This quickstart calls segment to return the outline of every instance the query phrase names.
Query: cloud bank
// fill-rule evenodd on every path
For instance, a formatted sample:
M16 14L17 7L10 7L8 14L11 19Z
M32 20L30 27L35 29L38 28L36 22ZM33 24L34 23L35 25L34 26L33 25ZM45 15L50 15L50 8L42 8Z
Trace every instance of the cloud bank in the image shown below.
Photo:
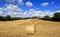
M0 9L0 15L4 16L9 15L13 17L29 17L38 16L43 17L47 15L51 17L53 17L53 16L55 12L53 12L52 12L49 10L45 11L33 9L33 7L31 10L31 8L27 10L29 11L25 10L25 12L22 8L18 7L18 5L11 4L14 3L16 0L4 0L10 4L5 4L6 7L3 8L2 6ZM23 0L19 0L17 1L18 3L18 4L27 6L28 7L32 7L33 5L33 3L29 1L28 1L24 3ZM45 7L49 5L49 3L47 2L43 2L45 3L41 3L41 6ZM51 2L51 4L54 4L54 2ZM55 11L57 12L60 12L60 10L59 11ZM39 8L38 7L38 9L39 9Z

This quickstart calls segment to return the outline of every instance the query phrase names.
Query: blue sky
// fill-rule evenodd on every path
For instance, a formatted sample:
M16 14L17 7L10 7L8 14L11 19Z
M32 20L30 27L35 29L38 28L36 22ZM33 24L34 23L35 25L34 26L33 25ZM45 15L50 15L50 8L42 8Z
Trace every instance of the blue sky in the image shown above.
M44 17L46 15L50 16L51 18L55 12L60 12L60 0L0 0L0 15L4 16L9 15L11 15L13 17L28 17L37 16Z

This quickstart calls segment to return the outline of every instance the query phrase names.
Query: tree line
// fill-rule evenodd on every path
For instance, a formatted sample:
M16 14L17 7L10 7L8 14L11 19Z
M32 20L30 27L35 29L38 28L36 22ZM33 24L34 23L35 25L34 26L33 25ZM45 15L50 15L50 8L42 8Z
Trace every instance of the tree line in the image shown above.
M56 14L55 12L53 17L49 17L48 15L43 17L43 18L38 17L40 16L35 17L37 16L31 17L22 18L20 17L11 17L10 15L4 16L0 16L0 21L8 21L19 20L31 19L39 19L52 21L60 21L60 12L56 12Z
M0 16L0 21L12 21L21 19L23 18L17 17L12 17L9 15L5 16Z
M41 19L45 20L56 21L60 21L60 12L56 12L56 14L55 12L53 17L45 16L43 16L45 17Z

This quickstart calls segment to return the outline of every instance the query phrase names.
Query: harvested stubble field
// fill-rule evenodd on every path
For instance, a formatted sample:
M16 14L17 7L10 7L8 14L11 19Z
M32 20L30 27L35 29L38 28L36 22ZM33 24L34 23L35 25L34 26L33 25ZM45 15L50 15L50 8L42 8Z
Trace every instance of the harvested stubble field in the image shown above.
M1 21L0 24L0 37L60 37L60 22L57 22L47 21L35 19L29 19L27 20L23 20L11 21ZM27 26L28 25L35 25L36 27L36 32L34 34L30 34L26 33L25 26Z

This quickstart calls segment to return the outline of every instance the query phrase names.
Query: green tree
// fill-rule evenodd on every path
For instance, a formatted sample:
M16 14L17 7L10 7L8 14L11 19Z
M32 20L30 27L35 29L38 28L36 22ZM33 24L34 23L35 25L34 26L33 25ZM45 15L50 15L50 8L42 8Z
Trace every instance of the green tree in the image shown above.
M2 16L0 16L0 22L2 20Z
M11 20L11 16L9 15L7 15L6 18L7 20Z
M44 19L45 20L49 20L52 19L48 16L44 16L43 20Z
M60 12L56 12L54 15L53 20L60 21Z
M60 13L58 12L57 12L54 14L54 18L59 18L60 20Z
M40 17L39 16L36 16L32 17L32 19L40 19Z

